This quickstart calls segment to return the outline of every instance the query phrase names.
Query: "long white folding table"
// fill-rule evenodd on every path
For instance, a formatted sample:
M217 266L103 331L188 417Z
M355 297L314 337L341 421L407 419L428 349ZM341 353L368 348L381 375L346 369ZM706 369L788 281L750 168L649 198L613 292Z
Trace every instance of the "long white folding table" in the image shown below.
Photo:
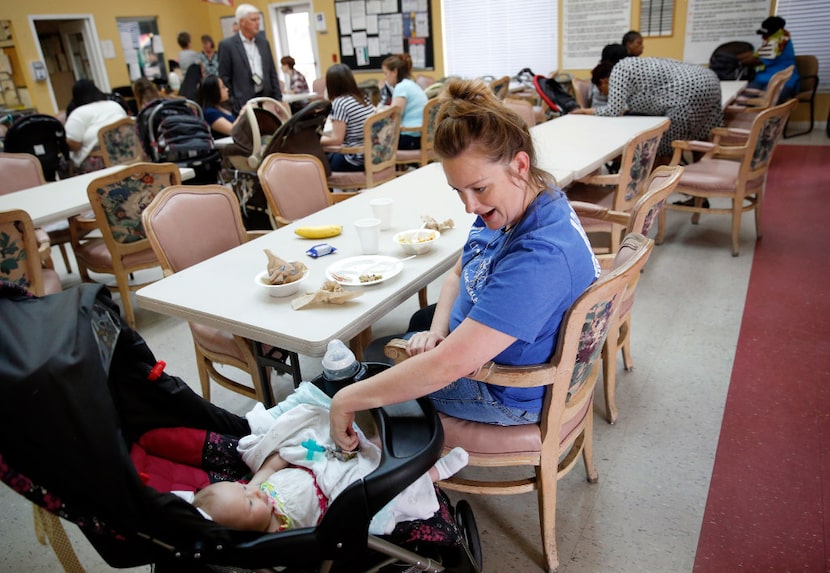
M539 124L530 129L534 141L538 165L553 174L570 172L573 179L582 178L597 170L604 164L620 154L629 140L641 132L668 121L666 117L647 116L601 117L592 115L570 114ZM567 184L559 182L563 186Z
M369 190L145 287L137 291L138 304L147 309L219 328L249 339L308 356L323 356L329 341L335 338L348 341L357 336L380 318L451 268L459 256L474 216L466 213L462 202L448 184L440 164L431 164ZM404 257L404 253L392 238L396 232L422 226L421 215L428 215L439 221L453 219L456 228L444 232L429 253L404 262L402 272L386 281L370 286L343 287L349 290L360 290L362 295L342 305L318 304L299 310L292 310L291 300L304 292L317 290L326 279L326 268L344 258L362 255L354 220L373 216L369 201L378 197L393 198L392 228L380 232L380 255ZM272 299L253 279L267 266L266 248L283 259L303 261L311 272L296 296ZM297 226L342 224L342 235L322 240L302 239L293 232ZM323 241L334 246L338 252L315 259L304 253L310 247Z
M724 109L735 101L735 100L746 87L748 82L744 80L726 80L720 82L721 86L721 102Z
M41 226L56 222L91 210L87 193L87 188L90 182L96 179L116 172L125 166L119 165L83 174L0 196L0 211L19 209L26 211L32 219L35 226ZM191 168L180 168L182 180L192 179L195 175L195 171Z

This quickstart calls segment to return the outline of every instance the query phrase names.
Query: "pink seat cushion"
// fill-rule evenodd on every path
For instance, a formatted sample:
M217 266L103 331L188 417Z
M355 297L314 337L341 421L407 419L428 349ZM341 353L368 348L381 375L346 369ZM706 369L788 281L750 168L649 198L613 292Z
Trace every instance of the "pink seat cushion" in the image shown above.
M45 295L54 294L62 291L61 279L57 272L51 269L43 269L42 274L43 275L44 289Z
M468 421L439 414L445 433L444 448L449 449L458 446L462 447L471 455L503 456L508 457L518 455L537 455L541 452L542 438L539 424L529 424L513 426L504 426ZM587 400L585 405L564 422L560 432L560 443L568 441L574 431L578 431L587 415L592 413L593 400Z
M194 340L200 345L211 352L235 358L241 362L246 362L245 358L239 348L234 341L233 335L229 332L212 327L197 323L191 322L189 324Z
M85 265L91 268L112 267L112 256L103 239L92 239L81 245L81 247L75 250L76 258L80 259ZM123 265L127 268L153 263L158 261L154 251L149 247L139 252L125 256L123 260Z
M365 186L366 182L366 177L364 172L333 172L327 179L329 186L334 188L355 187ZM395 176L395 167L392 166L374 174L373 178L376 182L394 178Z
M679 186L683 188L699 189L703 191L722 192L732 192L735 187L740 166L738 162L720 159L705 159L684 167L684 171L681 176Z

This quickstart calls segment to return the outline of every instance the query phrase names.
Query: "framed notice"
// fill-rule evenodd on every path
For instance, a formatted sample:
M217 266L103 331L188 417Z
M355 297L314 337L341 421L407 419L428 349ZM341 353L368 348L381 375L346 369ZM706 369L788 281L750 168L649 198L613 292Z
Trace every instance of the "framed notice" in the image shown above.
M432 21L429 0L335 0L335 7L338 37L342 62L355 71L376 71L381 69L382 61L391 54L408 53L412 59L414 69L433 69L434 65Z

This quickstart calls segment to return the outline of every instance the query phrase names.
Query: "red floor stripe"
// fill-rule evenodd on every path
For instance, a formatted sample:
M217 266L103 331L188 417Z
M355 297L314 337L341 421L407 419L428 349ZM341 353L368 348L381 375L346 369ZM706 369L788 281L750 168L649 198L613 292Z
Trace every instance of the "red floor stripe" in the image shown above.
M778 146L769 175L763 220L764 237L756 246L746 303L694 568L694 572L749 571L830 571L830 169L830 147Z

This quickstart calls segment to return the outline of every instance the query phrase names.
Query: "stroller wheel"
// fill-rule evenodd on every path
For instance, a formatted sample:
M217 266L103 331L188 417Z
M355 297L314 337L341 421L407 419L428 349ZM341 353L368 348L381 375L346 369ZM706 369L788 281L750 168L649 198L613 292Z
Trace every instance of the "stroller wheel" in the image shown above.
M470 504L465 500L459 500L456 505L455 510L455 520L465 539L471 554L480 572L482 570L483 560L480 539L474 515Z

